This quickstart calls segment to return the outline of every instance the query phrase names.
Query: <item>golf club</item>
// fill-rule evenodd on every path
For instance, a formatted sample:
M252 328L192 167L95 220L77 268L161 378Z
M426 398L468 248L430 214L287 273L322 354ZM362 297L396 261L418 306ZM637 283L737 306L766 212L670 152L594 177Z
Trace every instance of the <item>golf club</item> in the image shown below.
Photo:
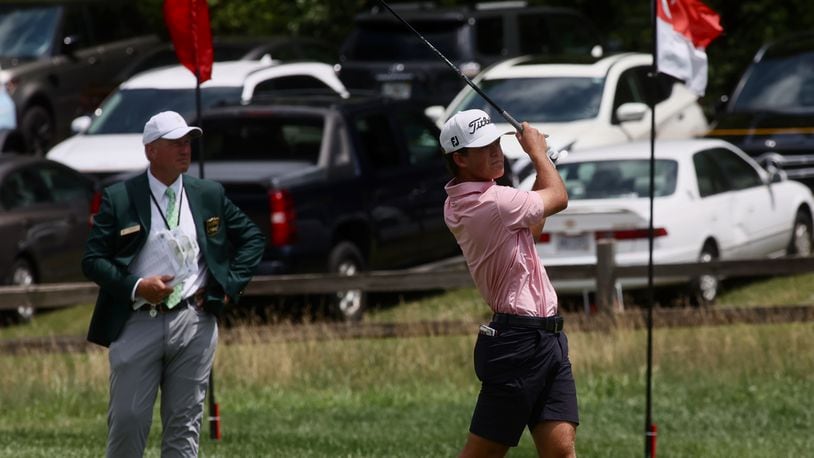
M383 0L378 1L394 16L414 33L433 51L453 70L478 94L497 111L504 118L514 127L517 132L522 133L523 129L522 125L507 112L499 106L479 87L475 84L465 75L434 46L410 24L396 12ZM549 147L547 151L548 157L555 163L560 159L567 156L567 151L556 151Z

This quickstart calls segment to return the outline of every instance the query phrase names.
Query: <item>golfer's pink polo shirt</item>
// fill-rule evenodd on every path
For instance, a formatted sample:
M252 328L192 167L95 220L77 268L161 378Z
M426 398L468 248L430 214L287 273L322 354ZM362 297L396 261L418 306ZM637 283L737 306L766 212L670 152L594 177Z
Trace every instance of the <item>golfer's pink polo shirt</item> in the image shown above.
M557 313L557 297L537 254L529 227L543 219L543 200L538 193L497 185L493 182L456 182L452 180L445 186L448 196L445 204L444 213L446 224L454 235L464 254L471 274L482 296L494 312L506 313L524 316L551 316Z

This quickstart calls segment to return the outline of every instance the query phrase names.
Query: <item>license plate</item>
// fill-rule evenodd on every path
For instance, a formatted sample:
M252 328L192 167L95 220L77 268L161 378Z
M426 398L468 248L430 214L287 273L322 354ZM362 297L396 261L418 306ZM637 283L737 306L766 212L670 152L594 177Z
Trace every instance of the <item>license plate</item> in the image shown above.
M385 82L382 86L382 94L387 97L398 99L406 99L410 97L411 93L411 82Z
M590 250L590 239L589 234L582 234L578 235L560 235L557 238L557 249L560 251L582 251L586 252Z

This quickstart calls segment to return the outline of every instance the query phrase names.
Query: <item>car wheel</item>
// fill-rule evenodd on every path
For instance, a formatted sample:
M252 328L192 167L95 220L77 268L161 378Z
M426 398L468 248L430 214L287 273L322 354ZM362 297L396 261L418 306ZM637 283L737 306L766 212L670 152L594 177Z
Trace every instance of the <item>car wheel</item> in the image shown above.
M364 270L363 256L357 247L349 242L341 242L335 246L331 252L329 260L330 272L345 276L351 276L356 275ZM330 300L331 314L346 321L356 321L361 320L366 304L367 294L362 290L338 291Z
M46 153L54 138L54 134L55 127L53 119L49 112L41 106L36 105L27 109L23 115L20 128L26 140L28 152L32 153L38 156L42 156Z
M798 210L793 224L792 233L787 250L788 256L810 256L812 253L812 218L806 211Z
M36 279L33 267L29 261L23 258L19 258L13 263L9 279L8 284L19 286L29 286L36 283ZM15 317L18 321L27 322L32 319L34 312L34 307L29 305L22 305L17 307Z
M691 283L690 300L691 305L696 306L707 306L712 305L718 296L719 286L719 278L711 274L705 274L693 279ZM712 261L718 259L718 253L714 244L707 242L702 249L698 259L699 264Z

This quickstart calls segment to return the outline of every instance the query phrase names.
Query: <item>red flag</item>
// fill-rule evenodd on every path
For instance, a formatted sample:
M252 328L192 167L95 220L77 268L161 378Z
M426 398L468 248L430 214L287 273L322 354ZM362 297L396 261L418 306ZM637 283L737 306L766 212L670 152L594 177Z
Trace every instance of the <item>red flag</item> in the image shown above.
M657 4L657 62L658 70L685 81L688 87L699 95L703 95L707 84L707 60L705 49L723 30L720 24L720 16L699 0L655 0Z
M198 75L200 83L211 79L211 75L213 59L212 41L208 5L206 0L164 0L164 17L179 61L194 74Z

